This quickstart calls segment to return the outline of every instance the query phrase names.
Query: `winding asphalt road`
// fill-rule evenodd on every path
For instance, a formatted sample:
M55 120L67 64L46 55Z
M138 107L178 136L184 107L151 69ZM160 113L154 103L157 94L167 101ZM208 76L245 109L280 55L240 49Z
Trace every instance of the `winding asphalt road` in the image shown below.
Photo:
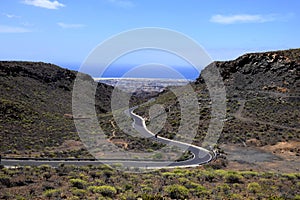
M86 165L109 164L109 165L116 164L121 164L125 167L151 168L160 168L189 167L193 167L210 162L214 158L214 154L206 149L193 145L185 143L178 141L171 140L163 137L157 136L146 128L145 121L142 117L138 115L133 112L136 107L127 110L126 114L133 118L133 127L143 136L164 144L178 147L183 150L190 151L194 155L190 159L182 161L165 161L143 160L130 160L126 159L114 160L104 159L106 160L68 159L63 160L53 159L42 159L22 158L18 159L4 158L1 160L1 164L5 166L36 166L40 165L45 164L55 167L59 166L59 164L65 164L79 166Z
M134 121L133 126L140 134L155 141L157 141L164 144L169 145L175 146L181 148L182 150L189 151L193 154L192 158L188 159L189 160L174 162L174 161L169 163L167 167L189 167L196 166L210 162L213 158L211 152L201 147L190 144L172 140L163 137L157 136L155 136L155 134L148 130L145 124L145 120L140 116L136 114L133 112L135 108L133 108L129 110L130 114ZM163 163L164 165L167 163Z

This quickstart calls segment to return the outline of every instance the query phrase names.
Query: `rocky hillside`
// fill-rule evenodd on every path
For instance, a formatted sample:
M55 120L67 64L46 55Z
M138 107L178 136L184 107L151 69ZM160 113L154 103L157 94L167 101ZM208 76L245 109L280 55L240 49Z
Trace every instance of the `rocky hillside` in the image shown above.
M281 143L297 142L283 150L291 155L300 157L300 149L297 145L300 140L300 49L293 49L284 51L246 54L232 61L212 63L220 70L226 88L227 108L227 114L222 134L219 139L219 144L236 144L244 146L267 147L272 144L282 146ZM71 116L71 102L72 88L76 72L61 68L52 64L25 62L0 62L0 153L7 155L14 155L57 157L69 157L88 156L78 138ZM110 95L112 91L112 87L99 83L96 94L96 107L98 114L107 113L99 117L100 123L105 132L109 136L109 140L122 148L133 149L155 149L160 146L150 141L132 138L124 134L116 125L110 112ZM180 123L180 105L175 95L171 92L165 91L158 96L155 102L141 107L137 112L150 120L149 109L153 104L158 103L164 106L167 113L167 121L159 133L160 135L171 138L176 134ZM201 145L207 131L210 120L211 101L204 81L201 76L192 84L198 96L200 111L200 124L198 128L198 133L194 139L194 144ZM275 152L282 152L282 148L272 150ZM155 129L148 120L150 130ZM91 77L86 75L86 80L93 81ZM202 71L209 70L211 65ZM137 103L137 98L132 101ZM151 120L155 121L153 115Z
M223 79L226 90L226 96L227 112L223 130L218 141L219 146L223 146L230 159L230 154L238 154L243 151L239 149L234 152L227 148L236 145L243 148L254 147L259 149L254 151L257 156L259 156L258 150L269 150L269 156L279 156L278 159L284 159L288 158L300 161L300 120L300 49L292 49L292 50L245 54L235 60L223 62L215 62L205 68L201 74L205 73L214 65L217 67ZM158 97L156 101L138 110L138 113L149 119L148 111L152 105L158 103L165 106L167 114L167 121L163 128L158 134L171 138L176 134L180 123L180 105L175 95L171 92L165 92ZM211 102L205 82L201 75L193 85L199 99L200 115L200 124L198 129L198 133L194 139L194 143L202 146L202 142L206 135L210 120ZM255 157L240 156L240 163L252 163L259 158ZM155 117L151 119L155 122ZM147 122L151 125L151 121ZM248 158L248 160L242 160Z
M64 69L54 65L38 62L8 62L2 61L0 64L0 154L15 154L31 156L37 156L44 151L49 153L52 148L60 146L65 143L72 143L79 144L75 141L79 139L73 121L71 120L72 114L72 88L77 72ZM97 87L96 98L96 106L98 113L108 112L110 106L110 96L112 91L112 87L99 83ZM81 150L82 146L80 144L79 147L67 152L71 156L76 156L77 152ZM59 155L51 155L54 156L65 156L63 149ZM87 80L94 81L91 77L86 75Z
M246 54L233 61L219 62L214 63L218 68L224 80L229 95L233 94L239 91L248 91L261 90L293 94L300 92L300 81L299 83L300 75L300 49L292 49L294 50L279 51L260 53L254 53ZM201 75L196 83L203 82Z

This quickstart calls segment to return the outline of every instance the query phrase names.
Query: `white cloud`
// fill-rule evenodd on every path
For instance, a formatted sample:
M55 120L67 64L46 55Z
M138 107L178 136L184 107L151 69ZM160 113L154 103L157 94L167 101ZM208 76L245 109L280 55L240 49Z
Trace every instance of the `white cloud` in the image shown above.
M22 33L31 32L30 30L22 27L10 26L0 25L0 33Z
M15 15L6 13L2 13L2 15L6 16L8 18L20 18L20 16Z
M117 6L127 8L133 7L135 6L133 2L128 0L108 0L109 2Z
M65 5L57 1L43 0L23 0L23 3L29 5L34 5L32 6L40 7L48 9L57 9L61 7L64 7Z
M276 20L275 16L273 15L258 15L260 14L254 15L247 14L229 15L223 15L217 14L219 15L213 15L210 20L212 22L222 24L227 24L246 23L261 23L268 22Z
M58 22L60 23L56 23L62 28L67 28L65 29L70 28L81 28L85 26L84 24L67 24L62 22Z

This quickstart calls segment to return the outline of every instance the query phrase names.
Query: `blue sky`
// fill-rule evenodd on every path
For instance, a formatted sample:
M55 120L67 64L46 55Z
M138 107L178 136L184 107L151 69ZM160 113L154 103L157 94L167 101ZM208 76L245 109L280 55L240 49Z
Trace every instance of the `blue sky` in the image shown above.
M18 60L41 61L54 63L64 67L75 68L83 62L89 54L98 44L111 36L130 29L146 27L158 27L171 29L187 35L203 46L213 60L230 60L246 52L251 52L295 48L300 48L300 11L300 0L189 0L184 1L178 0L78 0L0 0L0 60Z

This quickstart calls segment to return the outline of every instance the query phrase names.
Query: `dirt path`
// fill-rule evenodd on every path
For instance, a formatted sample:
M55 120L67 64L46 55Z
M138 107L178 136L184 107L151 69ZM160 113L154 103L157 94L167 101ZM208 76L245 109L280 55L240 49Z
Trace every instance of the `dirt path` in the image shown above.
M126 149L128 148L128 143L121 139L113 139L117 136L115 134L116 130L115 132L116 128L115 125L111 119L110 122L114 130L112 132L112 136L107 139L108 142L115 144L119 144L123 146L125 150Z

